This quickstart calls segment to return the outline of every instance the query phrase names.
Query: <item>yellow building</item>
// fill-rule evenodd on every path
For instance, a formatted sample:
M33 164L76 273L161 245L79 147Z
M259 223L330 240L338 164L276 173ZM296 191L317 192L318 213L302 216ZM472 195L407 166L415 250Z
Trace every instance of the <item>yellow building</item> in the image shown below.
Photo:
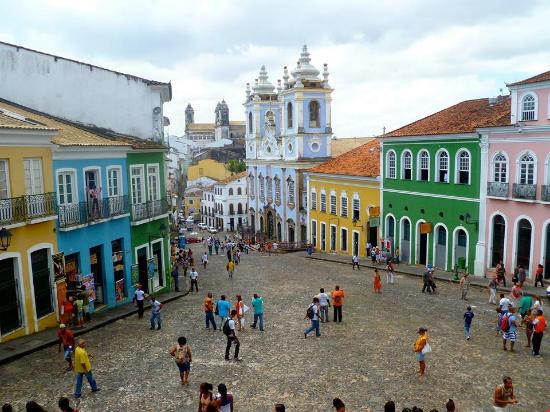
M374 245L379 244L380 181L379 177L380 161L379 141L375 139L367 143L313 168L306 171L307 181L308 209L308 239L314 246L316 251L340 254L365 256L367 241Z
M3 109L0 101L0 229L2 233L0 249L0 342L6 341L45 329L57 325L57 299L52 256L57 250L55 227L57 216L52 174L51 138L57 134L57 130L23 118L14 113ZM8 246L6 234L10 234Z
M200 220L201 216L201 201L203 192L203 188L195 187L193 188L188 188L185 192L183 200L184 212L186 217L193 216L196 220Z
M187 177L188 185L191 186L190 182L192 182L202 178L209 178L217 181L222 180L232 175L226 168L225 164L212 159L205 159L200 161L195 165L189 166L187 173Z

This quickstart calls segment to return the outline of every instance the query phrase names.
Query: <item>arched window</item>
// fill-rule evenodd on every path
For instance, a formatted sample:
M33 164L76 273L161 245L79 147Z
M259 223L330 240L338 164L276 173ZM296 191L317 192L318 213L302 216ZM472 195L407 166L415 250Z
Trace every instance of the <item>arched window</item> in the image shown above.
M396 178L396 156L395 152L392 150L387 153L387 168L386 175L387 173L387 178L394 179Z
M288 182L288 203L294 205L295 203L295 182L291 179L289 179Z
M346 191L341 193L340 204L340 215L343 217L347 217L348 215L348 200Z
M412 157L411 152L407 150L408 151L403 151L401 165L402 163L402 170L401 175L402 173L402 179L407 180L412 180Z
M233 188L229 188L229 196L233 196L234 193Z
M312 210L316 210L317 208L317 195L315 189L312 189L311 192L311 196L310 209Z
M244 213L243 212L243 208L241 203L238 203L237 209L237 213L240 214Z
M272 180L270 176L266 177L267 195L267 200L270 204L273 200L272 181Z
M463 184L470 184L470 154L465 150L460 150L457 155L456 168L457 172L456 183Z
M527 95L522 98L522 113L521 120L524 121L535 120L536 116L536 104L534 96L530 94Z
M443 150L438 153L437 158L437 176L438 182L448 183L449 179L449 156L447 151Z
M320 127L320 121L319 104L316 100L312 100L309 104L309 127L313 128L317 128Z
M253 117L252 112L249 112L248 117L248 125L249 133L252 134L253 132Z
M320 199L320 208L321 212L326 212L326 193L324 189L321 190Z
M239 186L237 189L237 195L242 195L242 190Z
M293 106L291 102L290 101L287 105L287 128L290 129L293 127Z
M281 203L281 182L280 180L276 175L274 179L275 193L275 201L276 205L280 205Z
M234 206L233 204L229 204L229 214L232 215L234 214Z
M253 199L255 198L255 180L254 175L250 174L249 179L249 188L250 198Z
M507 160L506 156L502 153L497 153L493 159L493 182L505 183L508 181L507 172Z
M535 160L533 154L529 152L527 152L520 157L519 162L519 169L518 184L526 184L531 185L536 184L535 173Z
M265 200L265 188L264 179L262 175L261 174L258 176L259 186L259 197L262 202Z
M429 165L430 161L429 154L426 150L423 150L419 152L418 159L418 170L417 179L421 181L428 181L429 179Z
M330 196L330 214L336 215L337 211L337 204L336 193L335 191L331 191Z

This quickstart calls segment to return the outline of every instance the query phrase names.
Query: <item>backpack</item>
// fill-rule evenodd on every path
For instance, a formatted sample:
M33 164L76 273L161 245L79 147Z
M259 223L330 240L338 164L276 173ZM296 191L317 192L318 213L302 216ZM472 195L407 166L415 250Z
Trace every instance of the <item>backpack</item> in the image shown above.
M219 303L217 300L215 307L215 315L219 316L219 308L218 303Z
M229 326L229 319L227 319L224 323L222 327L223 332L226 336L230 336L232 333L232 331L230 327Z
M504 332L508 332L510 324L509 319L509 315L507 314L503 316L502 317L500 323L500 329Z
M181 364L185 363L188 359L188 354L189 350L187 346L187 345L182 346L178 346L175 353L175 359L176 363Z
M311 304L307 309L306 313L306 317L312 320L314 320L313 319L315 315L315 311L314 313L313 306L315 305Z

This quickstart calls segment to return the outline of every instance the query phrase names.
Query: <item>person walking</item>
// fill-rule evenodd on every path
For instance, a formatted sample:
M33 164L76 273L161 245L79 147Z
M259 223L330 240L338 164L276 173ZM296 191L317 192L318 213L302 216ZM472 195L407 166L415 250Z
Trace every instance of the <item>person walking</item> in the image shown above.
M307 338L307 335L314 330L315 330L317 338L321 336L320 332L319 317L320 308L319 307L319 299L315 296L312 303L308 307L304 319L310 319L311 323L310 327L304 330L304 337Z
M74 394L75 398L81 398L81 393L83 378L85 376L91 387L92 392L97 392L101 389L98 388L92 372L91 364L89 358L89 356L86 350L86 342L83 338L78 340L78 345L75 350L74 370L76 374L76 385Z
M533 298L529 295L523 295L519 301L518 306L518 312L522 319L522 320L525 318L527 311L531 309L533 305Z
M213 244L212 240L211 239L210 237L207 242L208 248L208 252L210 256L212 256ZM216 249L216 256L217 254L217 247Z
M215 330L216 332L217 328L217 327L214 316L214 312L212 296L212 292L209 292L204 300L203 309L204 307L205 317L206 329L209 329L210 324L212 324L214 332Z
M540 349L542 340L547 324L543 314L542 310L539 309L536 314L536 317L533 321L533 334L532 336L533 354L536 357L540 357Z
M512 302L506 297L505 297L504 293L501 293L500 295L499 306L503 315L507 313L512 305Z
M372 245L370 241L369 240L366 244L366 256L369 257L371 256L371 253Z
M192 267L190 273L190 281L191 279L190 292L194 291L193 290L193 286L194 286L197 293L198 293L198 273L194 267Z
M230 279L234 278L233 277L235 266L234 262L231 260L230 259L226 265L226 269L228 274L228 278Z
M419 363L419 369L418 373L420 376L424 376L426 366L425 361L425 354L431 351L428 341L427 328L423 327L418 329L419 338L418 336L414 346L414 351L417 355L417 359Z
M472 310L471 306L468 306L463 316L464 320L464 333L466 340L470 340L470 333L471 323L475 315L474 314Z
M216 309L217 313L220 318L220 324L222 328L225 321L229 318L230 310L230 303L226 300L226 296L225 295L221 295L219 300L216 303Z
M531 347L531 343L534 327L533 322L534 318L532 314L532 310L528 309L525 314L525 315L522 320L521 324L526 326L525 332L527 341L527 343L524 347Z
M163 304L157 300L153 295L151 298L151 309L150 326L150 330L154 330L155 328L155 320L157 324L157 330L161 330L161 316L160 312L163 306Z
M201 383L199 397L198 412L209 412L213 403L213 385L209 383L205 382Z
M215 238L214 243L215 254L218 255L219 253L220 246L220 242L218 238Z
M144 310L144 305L145 293L142 288L142 284L138 284L134 294L133 303L137 305L138 309L138 317L139 319L143 318Z
M242 296L240 294L236 295L237 302L235 308L237 312L237 323L238 331L242 331L244 327L245 323L245 314L248 310L248 308L244 303L242 300Z
M68 364L67 371L73 370L72 358L72 354L75 348L75 341L73 332L69 329L68 329L64 323L60 324L57 332L58 340L58 352L62 351L61 350L61 346L63 346L64 358Z
M334 316L334 322L342 322L342 310L344 302L344 298L345 296L344 291L340 289L341 288L337 285L336 284L335 289L332 293L333 306Z
M232 394L228 392L227 387L224 383L220 383L217 388L218 388L218 394L215 396L214 401L216 405L220 412L233 412L234 405L234 399Z
M381 278L379 274L377 269L374 269L374 283L373 281L374 289L374 293L381 293Z
M504 412L507 405L511 405L519 403L514 394L512 379L508 376L504 376L503 383L497 386L494 392L493 399L493 405L494 411L499 412Z
M190 367L192 360L192 354L191 347L187 343L187 338L182 336L177 339L177 344L170 348L169 353L174 359L179 371L182 386L189 384L189 379Z
M461 292L461 300L463 300L467 301L467 295L469 290L470 282L469 276L467 272L465 272L461 278L459 284L460 282Z
M432 289L430 279L431 278L430 269L427 269L423 274L423 284L422 293L426 293L424 292L426 291L431 294L432 293Z
M518 279L519 287L522 288L527 276L526 273L525 268L521 265L519 266L518 267Z
M261 297L256 293L254 293L254 297L251 302L252 306L254 310L254 319L253 324L250 326L255 329L256 327L257 322L259 321L259 327L260 331L264 331L263 314L263 305L264 301L263 297Z
M500 260L496 267L496 273L497 279L499 283L502 282L504 287L506 287L506 272L505 267L502 260Z
M329 315L330 299L329 295L325 292L324 288L320 288L320 292L317 296L317 297L319 301L320 311L320 321L323 322L330 322Z
M538 264L535 274L535 280L534 287L537 287L538 283L544 288L543 277L544 268L542 264Z
M510 307L507 313L503 314L501 321L501 328L503 335L503 350L507 351L507 341L510 341L510 352L514 352L514 347L516 340L516 331L517 325L516 316L514 315L515 309L514 307Z
M496 296L498 284L498 281L496 276L494 276L489 283L488 287L489 289L490 295L488 303L496 305Z
M238 354L239 356L240 343L236 335L236 331L235 318L238 312L234 309L232 309L229 318L223 325L223 331L227 338L227 342L225 352L225 360L229 361L230 350L233 343L235 344L234 359L235 361L239 361Z
M180 292L179 285L179 271L177 262L175 262L172 267L171 276L172 276L175 292Z
M386 269L387 273L386 271L387 276L386 281L387 279L387 284L389 284L393 285L394 283L394 270L393 265L391 259L389 259L387 260Z
M201 258L201 263L203 264L203 268L206 269L207 269L208 259L208 254L205 252L204 252Z
M359 269L360 271L359 262L359 258L355 253L352 257L352 270L355 270L356 266L358 271Z

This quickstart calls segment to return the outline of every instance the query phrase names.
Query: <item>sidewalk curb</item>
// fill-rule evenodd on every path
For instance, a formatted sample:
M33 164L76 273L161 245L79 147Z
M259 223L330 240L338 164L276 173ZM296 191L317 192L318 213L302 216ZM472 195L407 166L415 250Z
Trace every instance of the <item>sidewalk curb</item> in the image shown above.
M352 263L343 261L335 260L329 258L318 256L303 256L307 259L312 259L321 261L352 266ZM471 276L471 281L470 286L478 287L483 289L487 289L488 285L480 283L481 279L482 280L489 282L489 278L483 278ZM394 268L394 273L398 273L410 276L422 277L422 273L416 273L408 271L400 270L398 265L397 268ZM459 281L439 276L434 272L434 278L438 280L450 282L458 285ZM543 296L545 293L544 287L541 294L525 291L525 294L533 297L536 296ZM511 288L503 287L497 287L497 293L500 292L510 293ZM370 264L364 264L364 263L360 266L367 267L373 269L378 268L382 268L382 270L385 270L383 266L373 266Z
M75 337L84 335L89 332L100 328L120 320L131 316L137 313L137 309L132 306L130 310L99 322L93 323L87 328L80 330L73 330L74 335ZM35 352L52 346L58 343L58 339L57 338L51 339L41 344L6 357L0 359L0 365L7 364L15 360ZM172 296L166 299L162 299L163 303L172 302L190 294L190 290L188 290L179 295ZM146 310L150 309L150 304L146 304L144 308ZM162 295L156 297L162 298Z

